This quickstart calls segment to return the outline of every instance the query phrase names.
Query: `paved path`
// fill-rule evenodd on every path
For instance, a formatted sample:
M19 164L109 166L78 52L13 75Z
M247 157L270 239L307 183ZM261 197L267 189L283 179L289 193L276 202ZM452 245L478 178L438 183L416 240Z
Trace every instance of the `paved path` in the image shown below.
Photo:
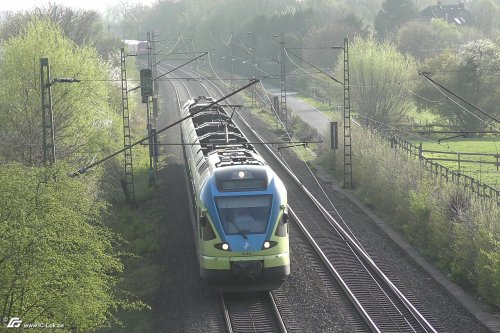
M481 306L459 286L451 281L443 274L428 262L404 239L371 211L349 192L345 191L336 185L337 181L326 171L322 167L318 165L318 176L325 181L332 183L336 190L344 194L367 214L386 234L421 267L426 271L439 283L472 314L489 329L493 332L500 332L500 322L498 318L482 310ZM325 134L328 129L328 125L330 121L324 114L298 97L293 93L287 93L287 106L292 108L297 116L314 128L316 128L321 134ZM270 89L267 91L274 95L280 95L279 89Z
M301 118L304 122L308 123L311 127L315 128L319 133L323 135L327 133L330 119L318 110L312 106L296 96L296 93L292 92L287 92L287 108L293 110L294 114ZM275 96L280 96L280 89L268 89L268 92Z

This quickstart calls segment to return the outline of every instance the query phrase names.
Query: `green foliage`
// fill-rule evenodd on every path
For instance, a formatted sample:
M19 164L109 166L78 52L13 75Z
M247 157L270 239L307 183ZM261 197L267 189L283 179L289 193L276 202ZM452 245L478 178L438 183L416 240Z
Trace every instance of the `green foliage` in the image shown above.
M492 304L500 304L500 241L496 240L493 234L489 234L488 236L490 250L488 251L481 250L477 266L478 268L478 289L480 293L485 299L487 301Z
M445 50L455 48L461 43L461 39L463 32L455 25L450 24L443 20L439 19L433 19L430 23L418 21L412 21L407 24L397 31L396 41L400 51L407 52L418 59L423 60L441 53Z
M41 157L42 128L40 78L40 58L48 57L51 73L51 79L63 77L75 77L83 81L78 83L57 83L52 86L52 98L55 132L56 158L74 162L80 165L102 156L119 145L120 121L118 110L119 105L111 105L112 97L118 90L107 83L109 70L108 65L102 62L93 48L86 46L79 47L64 36L63 32L53 23L33 18L24 28L23 32L18 36L10 38L3 43L3 52L0 61L0 138L4 144L0 147L0 152L7 160L20 162L29 165L39 165Z
M378 37L382 39L388 35L395 32L404 25L407 21L417 17L418 11L412 0L385 0L382 4L382 8L376 16L374 24L375 31L377 32Z
M370 126L379 126L379 123L390 124L399 123L413 107L411 91L417 74L416 63L412 57L403 55L396 49L394 45L388 42L379 43L373 39L366 39L356 38L350 49L349 57L350 73L351 95L352 101L359 113ZM337 77L343 77L343 58L337 62Z
M500 103L500 77L496 74L494 69L500 67L500 46L488 40L477 40L466 44L461 47L458 53L450 52L445 52L435 58L428 61L423 67L427 71L434 72L433 79L446 87L453 92L477 107L487 114L497 119L500 117L500 111L497 107ZM461 130L473 130L490 129L491 120L472 107L455 98L451 101L430 83L424 80L419 85L417 93L429 100L436 100L440 102L433 107L434 111L445 121Z
M500 5L492 0L479 0L471 3L471 11L475 18L480 18L475 20L474 24L490 38L498 38L500 27Z
M50 4L44 7L38 7L30 11L22 12L17 12L6 20L0 27L0 40L3 40L20 35L26 26L34 19L50 21L61 27L64 35L79 45L88 45L96 48L103 58L107 59L120 45L120 40L110 34L106 29L105 24L98 12L90 10L75 10L69 7L55 4Z
M452 279L468 289L476 291L481 297L494 306L498 307L500 298L500 258L499 254L500 234L500 209L494 200L478 198L461 187L434 177L424 170L417 159L410 159L391 149L389 143L382 140L379 136L368 131L353 127L352 135L355 146L352 162L356 193L369 205L375 207L378 212L387 217L392 226L401 231L414 246ZM324 146L319 154L326 161L333 161L333 152ZM343 160L337 156L336 171L342 171Z
M125 303L126 299L121 299L115 287L123 265L113 248L119 239L103 225L102 213L105 208L104 202L97 200L87 178L85 182L66 177L67 167L61 166L57 169L41 169L24 167L17 164L0 166L0 286L0 310L6 317L19 317L26 323L46 322L64 324L64 333L76 329L82 332L88 332L108 324L112 318L111 311Z

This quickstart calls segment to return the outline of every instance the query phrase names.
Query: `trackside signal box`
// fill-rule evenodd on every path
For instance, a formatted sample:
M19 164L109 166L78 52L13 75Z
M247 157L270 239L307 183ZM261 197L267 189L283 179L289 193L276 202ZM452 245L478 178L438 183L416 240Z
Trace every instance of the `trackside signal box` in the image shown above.
M330 122L330 127L331 145L331 150L338 149L338 129L337 122Z
M141 69L140 71L141 93L142 98L142 102L146 104L148 97L153 95L153 86L152 73L151 69Z

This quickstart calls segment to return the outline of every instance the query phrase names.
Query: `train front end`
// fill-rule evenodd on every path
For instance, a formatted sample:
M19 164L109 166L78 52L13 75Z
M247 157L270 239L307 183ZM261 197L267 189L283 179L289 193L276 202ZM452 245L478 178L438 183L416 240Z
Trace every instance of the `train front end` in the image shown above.
M287 194L283 183L267 165L236 165L216 169L203 185L200 192L199 205L201 209L200 226L200 242L199 253L201 276L217 289L227 291L269 290L278 288L286 279L290 272L289 243L287 217Z

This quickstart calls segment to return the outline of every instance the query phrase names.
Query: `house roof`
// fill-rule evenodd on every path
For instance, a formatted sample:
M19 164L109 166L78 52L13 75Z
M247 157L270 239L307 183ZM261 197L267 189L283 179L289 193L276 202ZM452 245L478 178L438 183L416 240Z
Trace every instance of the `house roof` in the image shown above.
M458 4L452 5L443 5L438 2L438 4L433 6L429 6L421 12L420 17L428 19L437 18L445 20L449 23L460 25L470 25L472 22L472 15L469 11L465 9L464 4L461 0Z

